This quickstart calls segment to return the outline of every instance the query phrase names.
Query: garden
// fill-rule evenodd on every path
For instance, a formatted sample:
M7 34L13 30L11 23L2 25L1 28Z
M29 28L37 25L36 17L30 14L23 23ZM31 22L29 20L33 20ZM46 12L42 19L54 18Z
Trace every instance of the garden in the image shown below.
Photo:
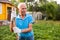
M60 40L60 21L50 21L52 20L48 21L41 20L39 21L40 20L36 21L33 25L34 37L35 40ZM0 40L16 40L16 34L15 34L11 32L10 32L9 28L10 30L9 26L0 26Z

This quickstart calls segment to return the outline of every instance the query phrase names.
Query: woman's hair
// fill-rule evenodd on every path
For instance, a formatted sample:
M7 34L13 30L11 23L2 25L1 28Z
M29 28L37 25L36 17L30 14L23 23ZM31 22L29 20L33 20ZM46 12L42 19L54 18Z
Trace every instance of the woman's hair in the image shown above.
M15 16L12 20L12 25L15 26L16 26L15 21Z
M15 17L11 20L14 22L15 21Z

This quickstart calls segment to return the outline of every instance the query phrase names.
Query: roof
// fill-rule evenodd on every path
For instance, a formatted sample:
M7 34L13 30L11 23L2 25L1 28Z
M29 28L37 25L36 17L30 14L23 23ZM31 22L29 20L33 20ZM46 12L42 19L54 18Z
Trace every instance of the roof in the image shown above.
M18 7L14 5L10 2L12 1L4 0L0 0L0 3L4 3L9 4L16 7L16 8Z
M2 2L11 3L11 1L5 0L0 0L0 2Z

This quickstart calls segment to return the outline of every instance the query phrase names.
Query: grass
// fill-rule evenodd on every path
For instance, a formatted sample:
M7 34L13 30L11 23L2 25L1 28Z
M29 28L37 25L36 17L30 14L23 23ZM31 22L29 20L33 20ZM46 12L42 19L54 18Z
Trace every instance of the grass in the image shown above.
M36 21L38 22L33 25L34 30L35 40L60 40L60 25L59 21Z
M10 32L9 27L10 26L1 26L0 29L0 40L16 40L15 35L15 34Z
M33 26L34 36L35 40L60 40L60 21L45 21L39 20L41 21L36 21L35 25L34 23ZM9 27L10 26L1 26L0 29L0 40L16 40L15 34L10 32Z

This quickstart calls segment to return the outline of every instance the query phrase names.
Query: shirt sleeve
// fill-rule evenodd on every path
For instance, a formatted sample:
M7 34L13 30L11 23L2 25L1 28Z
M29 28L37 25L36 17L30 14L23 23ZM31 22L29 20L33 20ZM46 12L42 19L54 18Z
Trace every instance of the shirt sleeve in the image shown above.
M29 20L29 24L32 24L33 22L33 17L31 15L28 20Z

